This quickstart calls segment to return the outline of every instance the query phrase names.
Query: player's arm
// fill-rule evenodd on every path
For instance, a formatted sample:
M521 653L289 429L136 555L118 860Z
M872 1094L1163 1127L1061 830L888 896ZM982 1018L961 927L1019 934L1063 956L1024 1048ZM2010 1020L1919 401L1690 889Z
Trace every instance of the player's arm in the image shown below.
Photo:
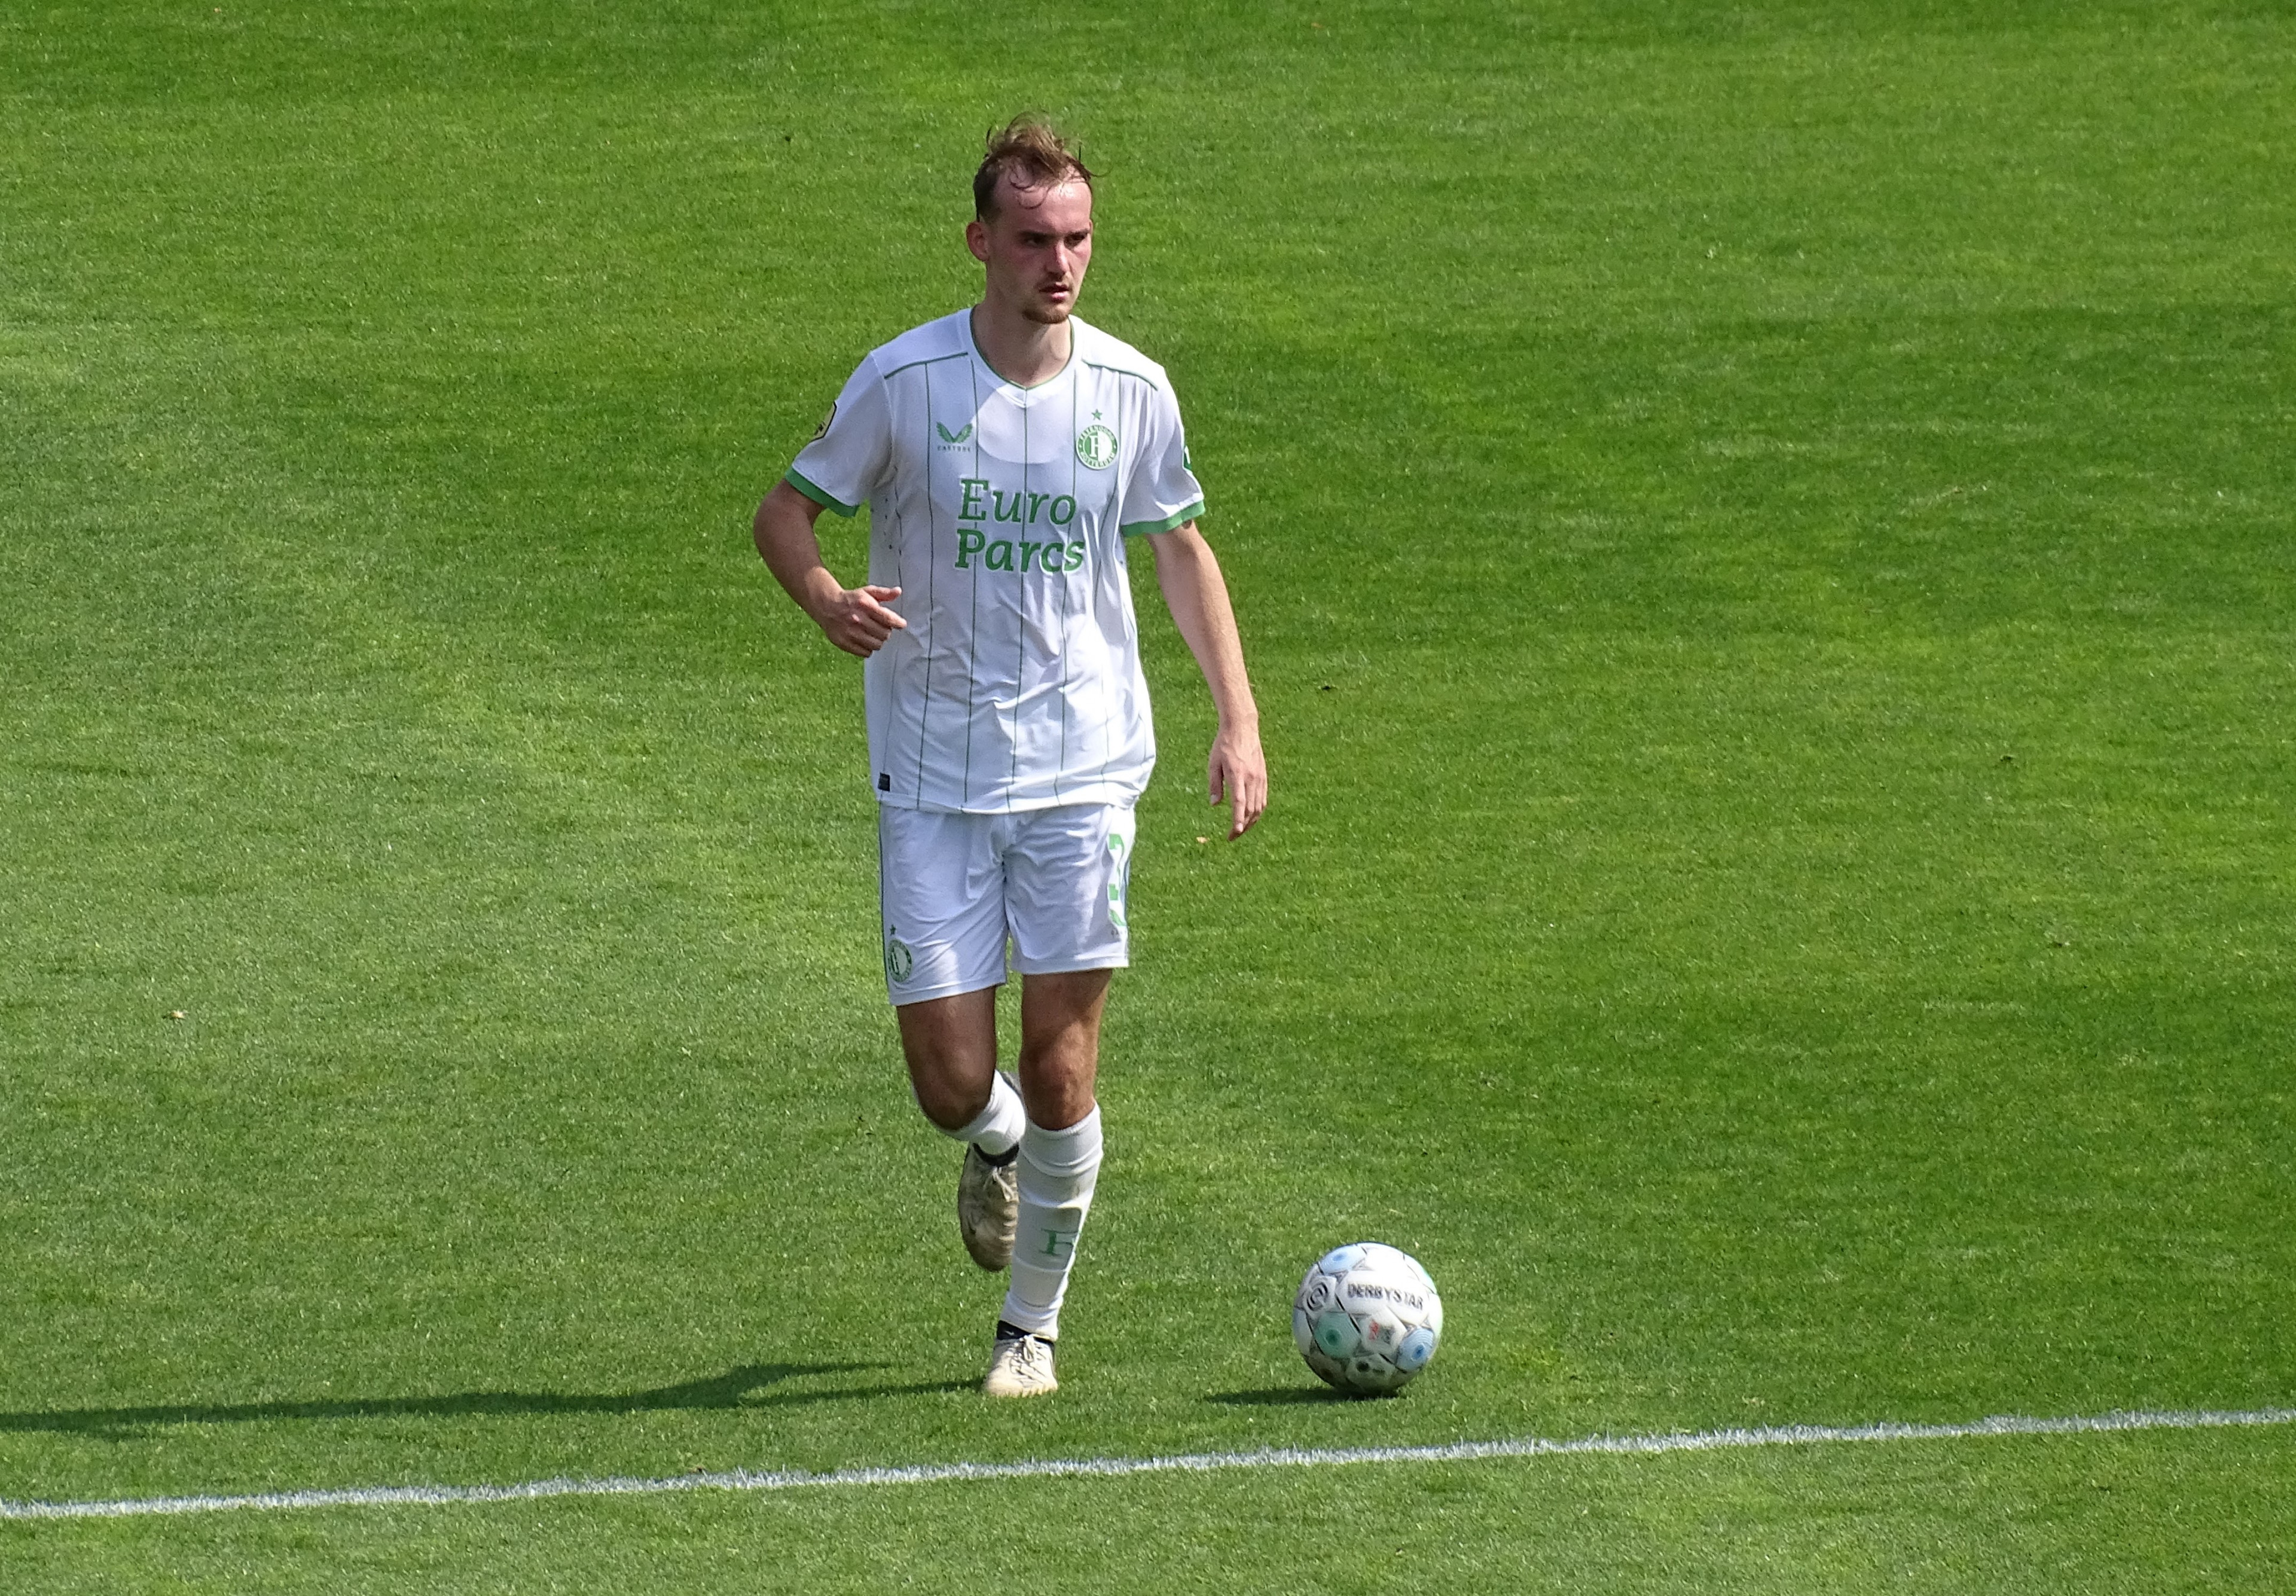
M824 506L784 480L775 484L758 507L752 529L759 554L780 584L837 646L857 656L866 657L882 646L893 629L906 629L906 621L886 605L899 596L900 588L868 585L848 589L825 568L814 525Z
M1168 532L1146 534L1155 559L1158 583L1177 626L1201 670L1218 710L1218 726L1208 761L1208 795L1214 804L1226 799L1231 807L1231 841L1250 827L1267 806L1268 778L1259 732L1259 714L1248 679L1238 630L1224 577L1212 550L1192 522Z

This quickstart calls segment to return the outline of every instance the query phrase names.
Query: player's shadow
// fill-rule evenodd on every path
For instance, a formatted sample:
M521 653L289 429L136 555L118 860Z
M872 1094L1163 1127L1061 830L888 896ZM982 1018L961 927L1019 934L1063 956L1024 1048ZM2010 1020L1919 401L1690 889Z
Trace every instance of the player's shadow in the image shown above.
M594 1394L537 1391L487 1391L409 1397L341 1398L216 1404L188 1403L0 1413L0 1432L44 1432L120 1437L154 1426L356 1419L535 1415L622 1415L675 1410L747 1410L877 1399L972 1389L972 1380L873 1384L777 1389L791 1382L817 1377L865 1373L889 1366L869 1362L744 1364L713 1377L635 1392Z

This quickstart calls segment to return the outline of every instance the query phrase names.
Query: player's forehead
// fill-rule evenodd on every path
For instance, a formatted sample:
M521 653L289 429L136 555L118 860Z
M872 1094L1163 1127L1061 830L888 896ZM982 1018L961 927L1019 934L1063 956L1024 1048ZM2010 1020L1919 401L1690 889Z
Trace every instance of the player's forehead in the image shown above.
M1092 193L1089 185L1072 177L1053 185L1025 185L1008 171L998 178L995 221L1008 230L1064 234L1089 229L1092 224Z

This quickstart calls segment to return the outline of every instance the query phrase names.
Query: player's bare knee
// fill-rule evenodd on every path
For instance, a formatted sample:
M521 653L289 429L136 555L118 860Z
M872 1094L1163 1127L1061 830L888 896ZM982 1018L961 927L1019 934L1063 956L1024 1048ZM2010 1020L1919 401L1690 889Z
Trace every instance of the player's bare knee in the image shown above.
M1073 1047L1032 1052L1024 1049L1017 1073L1029 1122L1048 1130L1062 1130L1087 1117L1096 1105L1096 1048Z
M973 1122L988 1105L993 1082L985 1078L976 1083L937 1072L920 1071L912 1061L911 1083L914 1097L928 1120L944 1131L953 1132Z

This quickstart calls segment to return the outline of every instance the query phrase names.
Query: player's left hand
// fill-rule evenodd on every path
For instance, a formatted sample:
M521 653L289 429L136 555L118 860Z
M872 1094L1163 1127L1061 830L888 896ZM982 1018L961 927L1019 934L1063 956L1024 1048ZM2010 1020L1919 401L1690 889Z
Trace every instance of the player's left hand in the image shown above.
M1238 838L1256 822L1267 807L1269 786L1266 762L1257 729L1223 727L1214 738L1208 761L1208 790L1210 802L1217 805L1225 799L1231 807L1230 841Z

